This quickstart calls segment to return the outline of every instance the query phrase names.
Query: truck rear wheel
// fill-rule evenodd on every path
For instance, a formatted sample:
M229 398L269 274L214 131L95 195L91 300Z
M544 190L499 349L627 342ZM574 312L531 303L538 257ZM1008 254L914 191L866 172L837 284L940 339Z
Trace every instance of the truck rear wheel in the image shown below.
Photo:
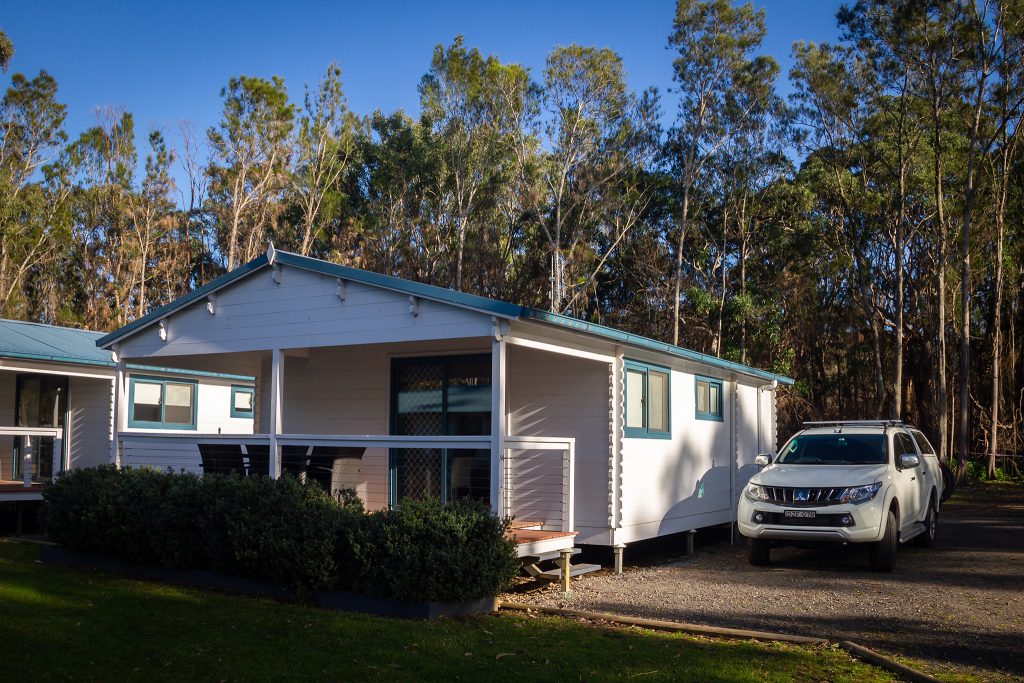
M756 566L765 566L769 564L770 560L770 550L769 541L765 539L756 539L752 538L748 540L748 555L750 564Z
M930 548L934 546L935 542L937 526L937 513L935 509L934 497L929 502L928 510L924 522L925 530L913 539L914 544L920 547Z
M873 543L870 549L870 558L871 570L879 572L892 572L895 566L898 541L897 522L894 513L890 510L887 514L887 518L884 535L881 540Z

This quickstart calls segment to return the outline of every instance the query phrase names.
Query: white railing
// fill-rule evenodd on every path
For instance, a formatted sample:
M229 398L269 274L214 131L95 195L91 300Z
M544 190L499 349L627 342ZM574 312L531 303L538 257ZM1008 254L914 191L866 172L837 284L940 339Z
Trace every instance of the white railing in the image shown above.
M502 513L526 521L538 522L545 530L575 531L574 509L575 505L575 439L560 437L518 437L505 437L501 473Z
M0 436L25 437L20 450L22 479L25 488L30 488L32 484L32 465L37 445L33 443L33 437L48 437L54 439L53 448L52 478L55 478L64 468L63 429L59 428L37 428L0 426ZM0 472L0 479L4 479L4 473Z
M497 513L540 523L545 530L574 531L575 440L569 437L505 437L499 469L491 475L498 477L499 499L494 507ZM119 433L120 464L131 467L146 466L167 470L203 473L199 444L215 443L238 444L244 447L255 445L270 447L272 440L269 434L208 434L141 431ZM492 448L491 436L403 436L369 435L281 434L275 438L279 448L285 446L423 449L486 450Z

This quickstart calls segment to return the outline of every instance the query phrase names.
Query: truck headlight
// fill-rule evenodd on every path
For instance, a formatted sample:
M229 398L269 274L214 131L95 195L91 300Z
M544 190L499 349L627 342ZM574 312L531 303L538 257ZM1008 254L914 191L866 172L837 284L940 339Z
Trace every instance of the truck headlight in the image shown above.
M752 501L759 501L764 502L769 500L768 494L763 486L751 483L749 483L745 489L744 492L747 498Z
M861 504L873 499L881 487L881 482L872 483L874 484L851 487L844 490L840 498L841 503Z

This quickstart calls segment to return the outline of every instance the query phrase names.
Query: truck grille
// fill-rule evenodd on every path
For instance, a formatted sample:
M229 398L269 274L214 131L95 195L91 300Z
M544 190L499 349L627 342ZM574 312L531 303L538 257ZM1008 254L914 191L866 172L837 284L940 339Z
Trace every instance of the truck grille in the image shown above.
M822 506L839 504L845 488L812 488L790 487L779 487L765 486L764 488L769 498L768 502L796 506Z

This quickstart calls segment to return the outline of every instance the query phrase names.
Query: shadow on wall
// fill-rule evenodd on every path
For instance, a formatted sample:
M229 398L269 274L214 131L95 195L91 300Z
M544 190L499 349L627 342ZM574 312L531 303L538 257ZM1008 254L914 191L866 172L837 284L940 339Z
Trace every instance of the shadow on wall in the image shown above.
M674 491L675 502L665 513L659 526L659 535L678 532L684 524L680 523L681 518L723 512L734 512L745 485L761 468L753 464L757 448L757 414L756 405L754 411L737 411L737 444L733 444L729 431L732 425L728 420L720 424L726 435L712 437L711 442L720 450L701 458L695 455L708 441L684 440L682 457L673 457L664 480ZM730 492L730 450L735 447L737 451L734 455L737 466L735 479ZM693 465L700 459L712 460L712 466L701 471Z

